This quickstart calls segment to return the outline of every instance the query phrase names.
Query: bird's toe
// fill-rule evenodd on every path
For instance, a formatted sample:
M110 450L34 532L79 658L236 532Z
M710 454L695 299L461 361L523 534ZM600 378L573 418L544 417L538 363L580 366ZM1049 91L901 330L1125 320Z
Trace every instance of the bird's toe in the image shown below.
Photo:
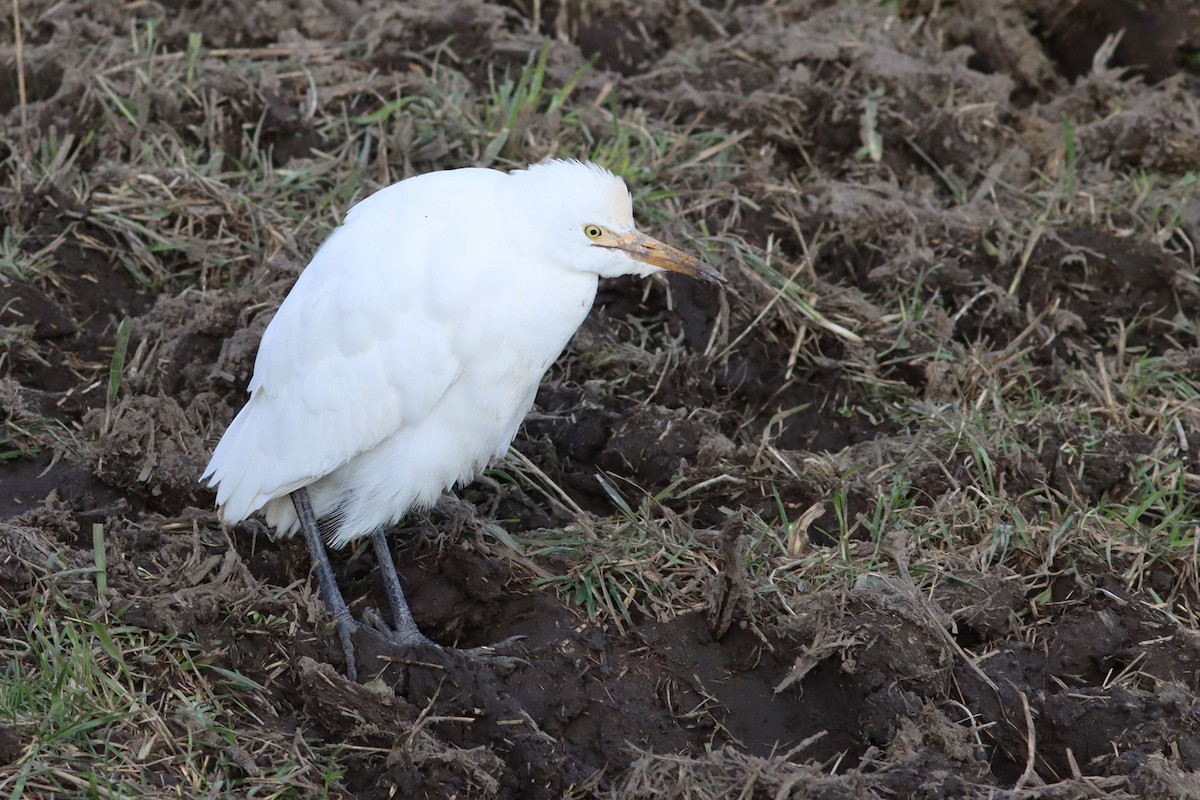
M369 607L364 610L362 615L363 627L376 637L381 638L396 647L402 649L425 648L429 647L439 649L443 647L418 631L398 630L387 623L383 618L374 608Z
M504 653L503 651L511 649L527 638L523 635L516 635L491 644L472 648L454 649L450 652L470 660L509 670L522 666L530 666L530 662L522 657Z

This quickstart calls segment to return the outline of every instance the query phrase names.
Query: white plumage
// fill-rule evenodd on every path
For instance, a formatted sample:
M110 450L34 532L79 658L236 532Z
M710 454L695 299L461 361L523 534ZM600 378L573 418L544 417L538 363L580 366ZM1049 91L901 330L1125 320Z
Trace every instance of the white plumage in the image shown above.
M249 388L250 399L222 437L202 478L216 488L222 519L233 524L260 510L279 534L290 535L300 526L290 493L306 487L315 514L337 547L400 519L410 508L431 505L447 487L469 480L507 448L533 401L540 379L590 311L600 276L650 273L666 268L711 280L724 280L714 269L635 230L629 193L623 182L598 166L555 160L510 174L486 169L461 169L416 176L381 190L353 207L299 278L264 333Z

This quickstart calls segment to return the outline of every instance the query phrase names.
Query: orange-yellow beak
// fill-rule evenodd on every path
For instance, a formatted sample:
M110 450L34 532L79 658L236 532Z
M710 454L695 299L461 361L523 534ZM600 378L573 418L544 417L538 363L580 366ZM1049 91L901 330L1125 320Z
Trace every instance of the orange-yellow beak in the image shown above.
M637 260L650 265L714 283L723 284L728 281L720 272L696 258L674 247L635 230L625 233L613 235L610 242L597 242L598 245L624 251Z

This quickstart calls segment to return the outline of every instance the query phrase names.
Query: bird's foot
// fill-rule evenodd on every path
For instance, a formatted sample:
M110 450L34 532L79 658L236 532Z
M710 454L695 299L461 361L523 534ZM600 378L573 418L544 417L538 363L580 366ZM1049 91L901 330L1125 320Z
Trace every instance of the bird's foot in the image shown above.
M506 670L529 665L527 659L503 653L504 649L512 647L527 637L521 635L513 636L494 644L470 648L456 648L443 645L428 638L416 628L392 628L373 608L366 608L363 613L361 623L356 623L360 630L366 631L373 639L387 644L390 649L408 654L421 653L435 660L443 658L458 658Z

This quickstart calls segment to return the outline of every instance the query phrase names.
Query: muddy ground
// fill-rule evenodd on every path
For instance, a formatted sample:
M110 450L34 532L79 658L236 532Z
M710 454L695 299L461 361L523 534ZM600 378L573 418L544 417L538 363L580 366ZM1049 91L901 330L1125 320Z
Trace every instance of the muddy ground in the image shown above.
M23 796L648 797L1200 797L1200 663L1197 494L1200 490L1199 203L1194 194L1200 162L1200 15L1187 2L656 2L389 4L341 0L126 3L22 2L0 22L0 198L5 228L0 250L0 670L0 787ZM361 685L350 683L301 542L272 542L259 522L223 530L196 476L243 398L260 332L308 257L353 200L400 177L442 167L521 165L550 155L597 158L628 178L643 228L705 256L731 278L725 292L679 280L614 280L546 383L510 457L438 510L413 515L391 537L418 622L439 641L473 646L523 634L516 669L375 655ZM338 553L335 566L355 610L386 606L369 548ZM64 685L110 683L137 701L64 720L52 713Z

